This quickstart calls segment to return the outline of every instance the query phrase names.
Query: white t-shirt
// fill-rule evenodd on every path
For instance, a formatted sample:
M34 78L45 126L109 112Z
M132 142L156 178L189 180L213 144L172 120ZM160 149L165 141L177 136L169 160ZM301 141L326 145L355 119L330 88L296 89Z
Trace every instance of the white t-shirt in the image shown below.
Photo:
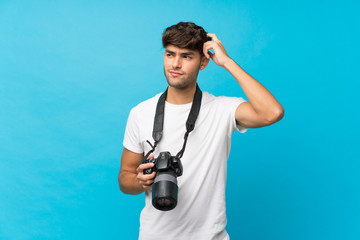
M230 151L232 133L235 129L243 133L248 129L241 126L236 126L235 112L239 104L246 102L243 98L229 97L216 97L206 92L203 92L201 109L195 124L195 128L189 135L185 151L181 160L183 167L183 175L177 178L179 188L177 206L171 211L160 211L152 206L152 190L145 191L145 206L141 213L139 239L144 240L164 239L169 240L203 240L225 240L230 238L225 229L227 221L226 217L225 194L227 171L227 161ZM158 100L161 94L155 96L141 103L131 110L126 127L123 144L128 150L138 153L147 153L151 148L146 139L153 143L152 133L155 111ZM173 157L181 150L186 130L185 124L189 114L192 103L181 105L176 105L166 102L164 118L163 135L154 153L155 158L161 151L169 151Z

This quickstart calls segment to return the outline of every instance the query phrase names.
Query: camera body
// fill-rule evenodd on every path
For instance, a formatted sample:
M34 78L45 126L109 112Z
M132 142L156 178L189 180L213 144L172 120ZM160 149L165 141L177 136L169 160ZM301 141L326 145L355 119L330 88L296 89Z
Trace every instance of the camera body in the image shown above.
M178 190L177 181L177 177L182 175L183 169L181 161L177 158L173 156L168 152L161 152L157 158L145 159L141 163L154 163L154 166L143 171L144 174L150 174L155 171L156 173L152 190L152 203L154 207L160 210L165 211L171 210L176 207L177 203L177 194Z
M182 164L180 160L173 156L168 152L161 152L158 157L158 158L145 159L142 163L154 163L154 167L146 169L142 172L145 174L150 174L154 171L158 172L169 171L173 171L177 176L181 176L183 171L183 169Z

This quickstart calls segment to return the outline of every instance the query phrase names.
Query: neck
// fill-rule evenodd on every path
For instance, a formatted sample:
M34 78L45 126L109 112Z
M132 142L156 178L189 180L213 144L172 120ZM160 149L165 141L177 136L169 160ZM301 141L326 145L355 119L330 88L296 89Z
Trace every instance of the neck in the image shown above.
M184 89L179 89L169 86L168 89L166 100L168 102L172 104L180 105L183 104L187 104L193 102L194 97L196 90L196 81L195 84Z

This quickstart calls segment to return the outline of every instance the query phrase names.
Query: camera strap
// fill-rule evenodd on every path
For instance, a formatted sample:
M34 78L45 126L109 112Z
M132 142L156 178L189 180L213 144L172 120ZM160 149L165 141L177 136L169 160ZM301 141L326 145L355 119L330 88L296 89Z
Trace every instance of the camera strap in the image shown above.
M152 148L146 155L143 159L147 159L150 154L155 151L155 149L162 137L163 130L165 103L166 98L168 89L160 96L157 104L155 117L154 121L153 134L152 134L154 141L154 145L147 141ZM184 141L183 146L176 156L177 159L180 159L183 155L186 145L189 134L195 127L195 123L197 118L200 111L202 96L202 92L197 84L196 90L188 118L186 122L186 132L184 136Z

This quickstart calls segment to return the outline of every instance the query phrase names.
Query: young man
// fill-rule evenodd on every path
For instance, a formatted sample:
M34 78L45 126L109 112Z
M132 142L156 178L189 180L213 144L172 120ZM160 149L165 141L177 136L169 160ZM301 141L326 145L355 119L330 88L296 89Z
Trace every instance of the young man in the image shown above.
M237 130L243 133L249 128L257 128L270 125L282 119L285 110L266 88L248 74L230 58L221 42L215 34L206 33L203 28L189 22L181 22L166 29L162 36L164 50L164 73L169 85L166 97L164 117L163 135L152 156L158 157L159 152L168 151L174 156L182 147L186 130L185 124L187 120L197 86L197 77L199 70L205 69L211 57L215 64L226 69L237 81L250 101L247 103L243 98L229 97L216 97L206 92L202 93L201 106L194 129L189 135L184 154L181 160L183 167L183 175L177 178L179 188L177 206L171 211L161 211L154 208L151 202L152 188L156 172L149 174L143 174L144 169L154 167L153 163L140 164L143 156L153 148L146 141L153 142L152 134L157 103L161 93L139 104L131 110L126 128L124 140L124 148L121 160L121 167L118 179L121 191L128 194L139 194L145 191L146 204L140 216L140 230L139 239L145 240L162 239L216 239L221 240L230 239L225 229L226 223L225 193L227 160L230 152L231 136L233 131ZM214 53L209 52L211 48Z

